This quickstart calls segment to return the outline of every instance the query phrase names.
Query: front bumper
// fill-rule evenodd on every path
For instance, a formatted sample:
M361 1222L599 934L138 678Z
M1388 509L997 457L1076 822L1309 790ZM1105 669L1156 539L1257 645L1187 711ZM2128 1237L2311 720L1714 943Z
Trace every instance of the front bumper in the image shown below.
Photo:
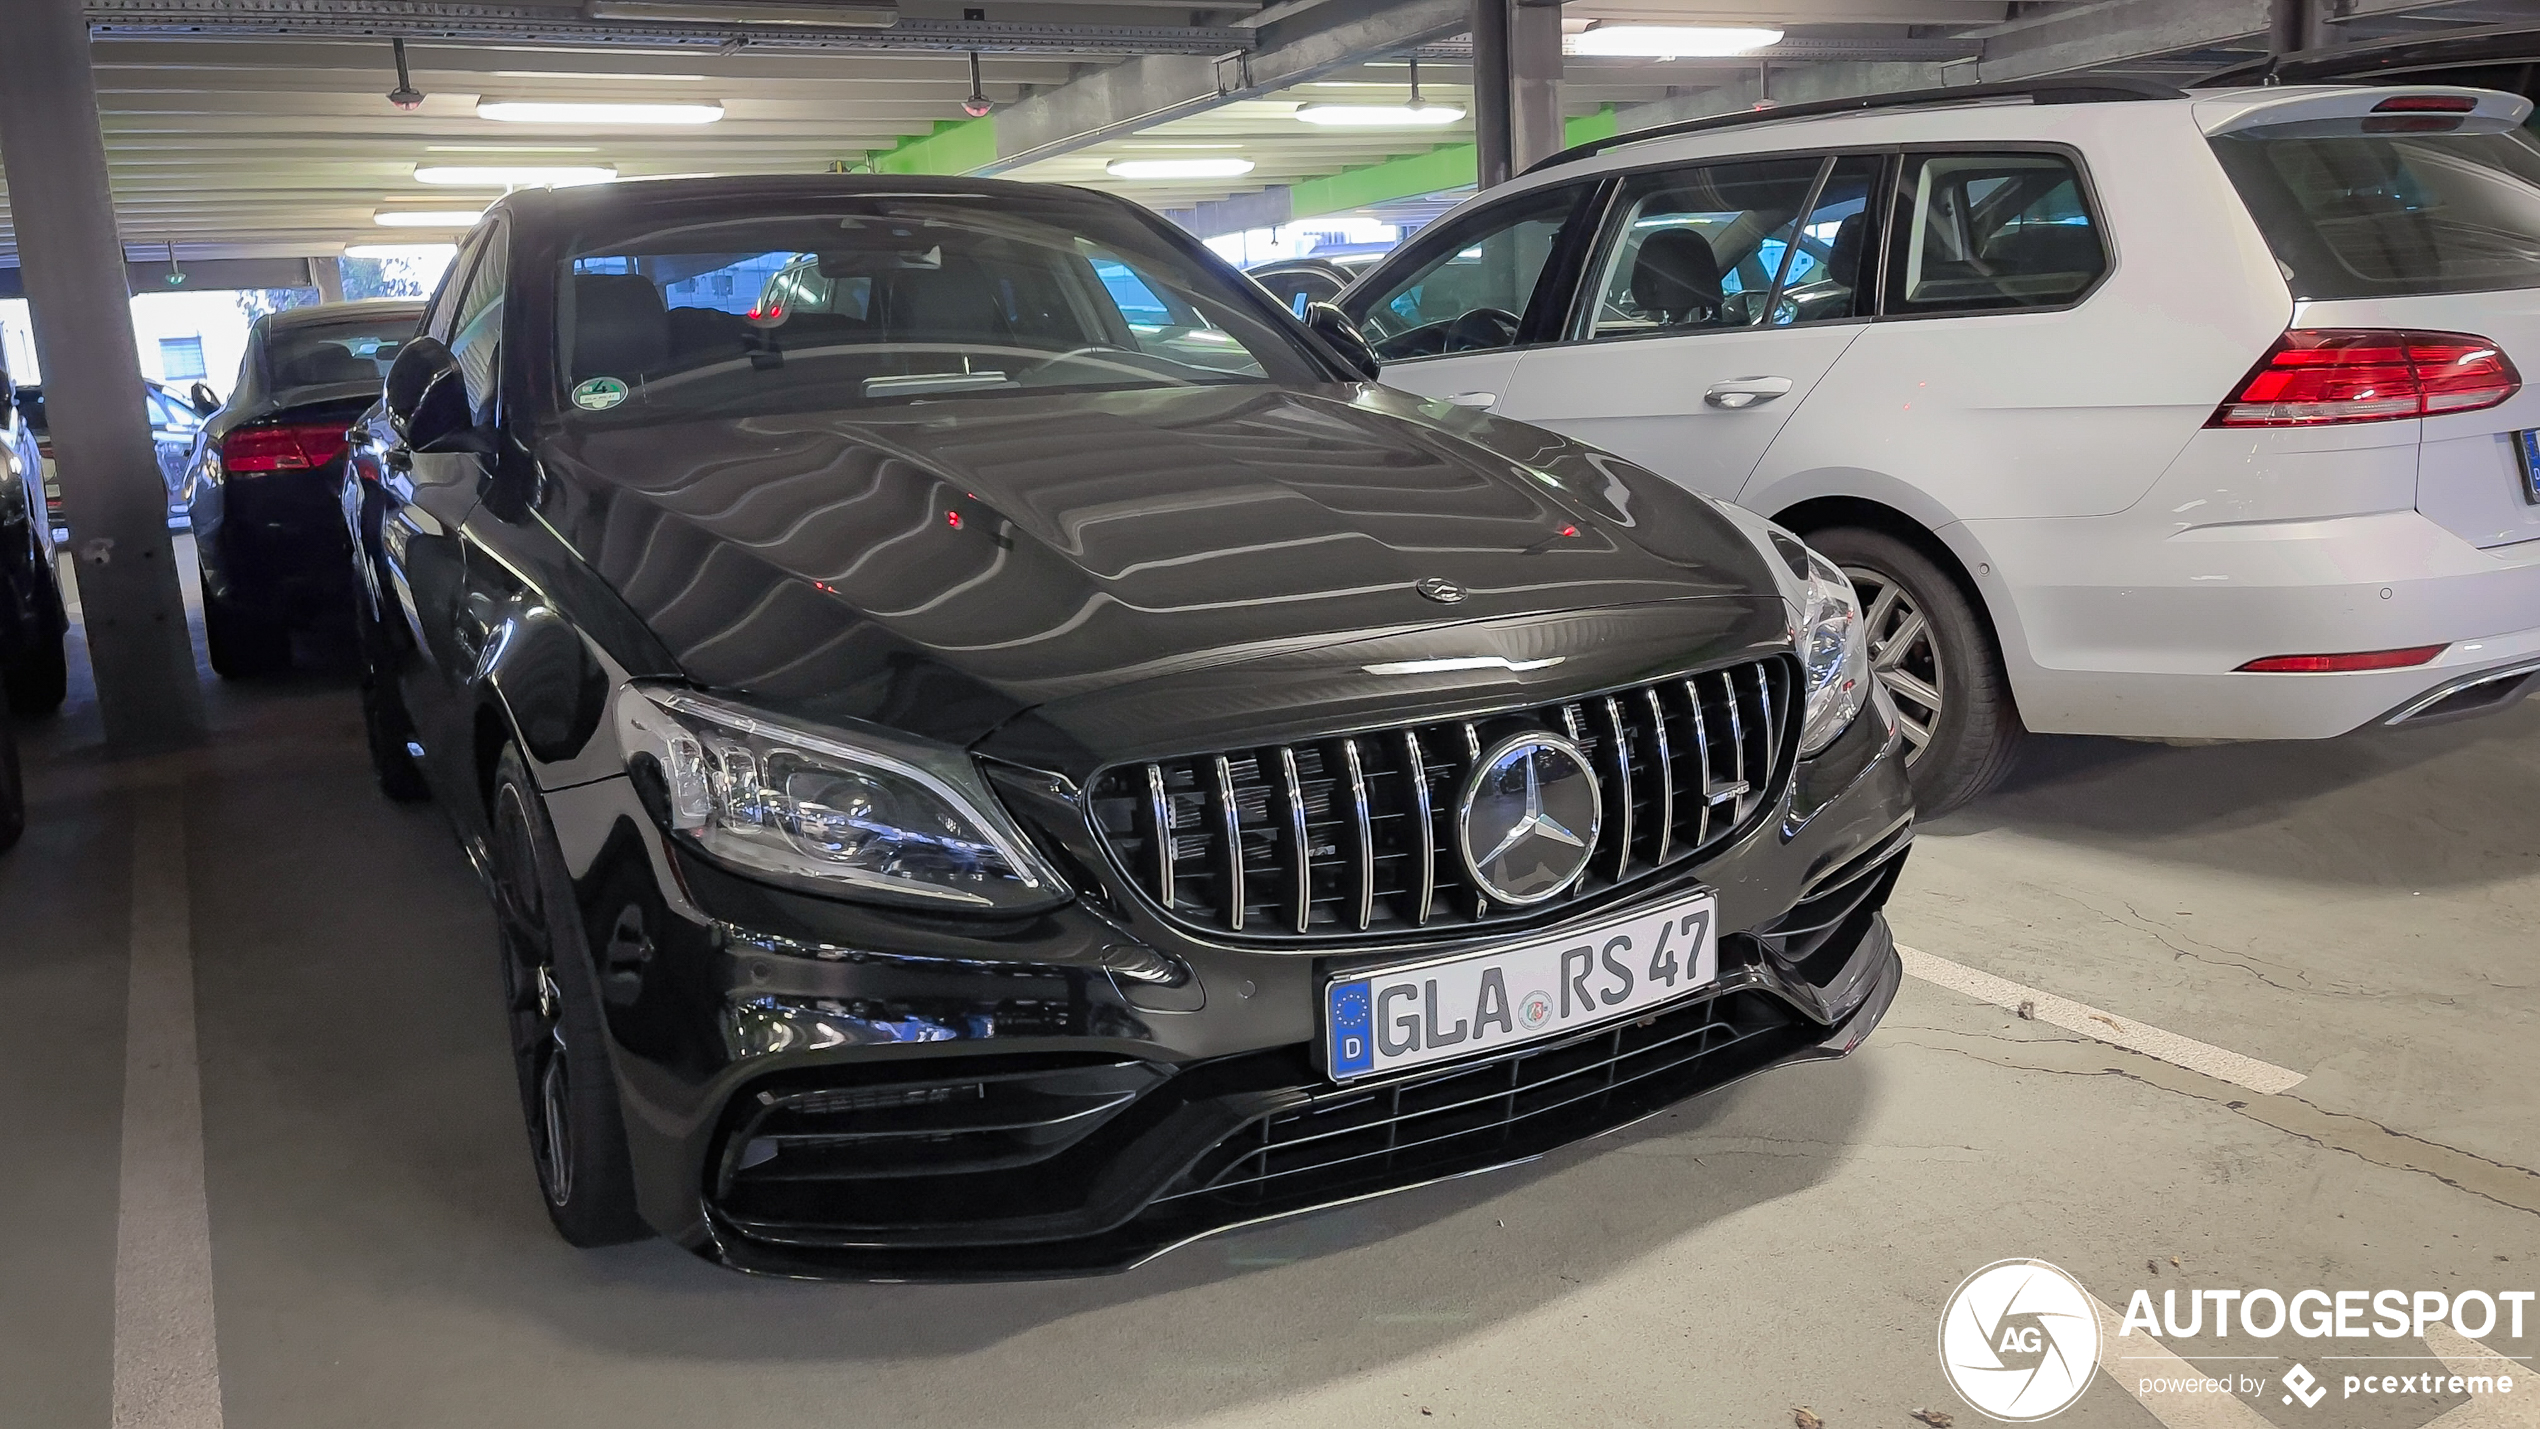
M1787 782L1772 818L1701 864L1576 914L1583 928L1708 885L1720 901L1720 982L1636 1020L1369 1083L1334 1086L1311 1062L1325 955L1210 944L1093 893L1052 912L993 925L807 899L738 879L669 847L619 778L548 793L549 808L573 869L603 995L642 1212L667 1237L727 1266L772 1275L889 1279L1048 1276L1118 1270L1210 1232L1528 1159L1774 1065L1844 1055L1883 1016L1901 970L1880 911L1909 851L1909 803L1898 744L1881 708ZM1500 935L1406 944L1404 961L1491 946Z

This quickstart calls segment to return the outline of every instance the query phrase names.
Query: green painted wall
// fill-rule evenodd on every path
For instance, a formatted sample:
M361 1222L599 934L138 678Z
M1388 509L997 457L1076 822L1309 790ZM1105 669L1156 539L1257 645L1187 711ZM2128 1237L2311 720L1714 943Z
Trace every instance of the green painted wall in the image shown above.
M1477 148L1471 142L1444 146L1290 186L1292 218L1304 218L1475 184L1477 173ZM1610 136L1617 132L1616 112L1611 107L1564 122L1565 142L1575 144Z
M964 175L991 164L997 157L995 119L991 116L963 121L939 121L932 134L903 139L895 147L870 156L874 172L910 175Z

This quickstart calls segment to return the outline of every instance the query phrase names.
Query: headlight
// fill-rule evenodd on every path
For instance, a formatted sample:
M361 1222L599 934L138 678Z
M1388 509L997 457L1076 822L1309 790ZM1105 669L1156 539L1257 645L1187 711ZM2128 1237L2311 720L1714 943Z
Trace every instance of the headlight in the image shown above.
M882 734L808 728L688 691L628 685L617 700L617 733L631 763L649 755L659 765L673 833L719 863L805 891L949 908L1003 909L1045 905L1069 892L984 788L967 754Z
M1805 674L1805 709L1798 754L1804 758L1822 751L1847 729L1869 696L1871 683L1864 624L1857 597L1845 576L1823 556L1809 549L1798 648Z

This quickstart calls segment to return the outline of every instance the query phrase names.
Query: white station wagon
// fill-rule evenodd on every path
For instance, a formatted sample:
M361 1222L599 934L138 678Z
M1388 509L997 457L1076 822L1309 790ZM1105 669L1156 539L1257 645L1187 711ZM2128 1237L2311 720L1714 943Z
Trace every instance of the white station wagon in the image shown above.
M1838 561L1860 590L1876 667L1907 721L1918 799L1932 813L1975 797L2004 772L2025 730L2157 738L2313 738L2498 709L2540 684L2540 392L2524 390L2517 363L2540 363L2540 156L2521 97L2450 87L2276 87L2184 92L2120 82L2069 82L1806 105L1641 131L1568 152L1442 217L1342 296L1399 388L1561 431L1777 520Z

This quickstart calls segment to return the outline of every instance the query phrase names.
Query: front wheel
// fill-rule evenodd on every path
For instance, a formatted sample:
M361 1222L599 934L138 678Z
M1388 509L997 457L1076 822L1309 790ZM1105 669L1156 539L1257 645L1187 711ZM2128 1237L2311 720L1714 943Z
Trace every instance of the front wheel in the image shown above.
M1874 672L1898 709L1918 814L1934 817L1978 798L2010 771L2024 733L1991 629L1961 586L1926 553L1886 532L1845 526L1813 532L1805 539L1845 571L1863 605L1866 640Z
M589 950L560 849L519 750L506 746L497 768L491 808L493 881L516 1074L538 1180L551 1219L562 1237L576 1246L599 1246L641 1239L652 1233L638 1216L620 1106L604 1039L606 1035Z

